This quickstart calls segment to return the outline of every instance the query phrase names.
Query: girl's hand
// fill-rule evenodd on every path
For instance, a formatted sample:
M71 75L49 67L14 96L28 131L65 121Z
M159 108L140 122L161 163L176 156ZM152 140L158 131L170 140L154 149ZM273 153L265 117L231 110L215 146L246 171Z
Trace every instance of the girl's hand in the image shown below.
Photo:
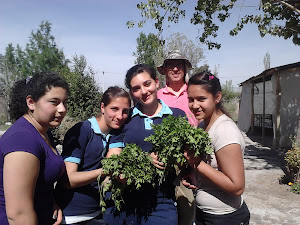
M63 215L62 211L59 206L55 203L54 204L54 208L53 217L52 217L54 222L53 225L57 225L61 224Z
M152 159L152 164L157 168L163 170L165 169L165 165L164 163L159 161L158 156L156 152L152 152L150 155Z
M183 170L181 174L181 179L182 183L186 188L193 189L198 189L197 184L198 184L197 180L195 176L195 173L192 168L188 166L188 167Z
M198 189L196 185L193 184L192 180L188 177L183 177L181 181L182 181L182 183L186 188L195 190Z
M116 180L121 183L124 184L126 184L128 179L126 178L121 174L120 176L116 177Z
M186 150L188 151L184 151L184 155L189 165L194 169L196 169L201 162L202 160L200 156L201 155L195 156L195 151L193 150Z

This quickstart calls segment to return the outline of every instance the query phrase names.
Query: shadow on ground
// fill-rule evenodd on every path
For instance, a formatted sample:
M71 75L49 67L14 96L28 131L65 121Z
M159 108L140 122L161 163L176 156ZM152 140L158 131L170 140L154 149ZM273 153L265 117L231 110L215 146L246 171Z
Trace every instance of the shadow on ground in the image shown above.
M245 159L248 159L250 165L246 169L246 170L265 169L272 169L279 168L283 170L286 174L285 159L284 161L285 150L283 149L276 149L272 148L272 137L265 137L264 144L265 145L261 144L261 136L256 136L247 134L248 138L246 140L246 145L245 156L244 154Z
M261 144L261 137L257 136L245 135L246 147L244 154L244 159L246 183L245 191L243 196L251 214L250 225L265 225L273 224L280 225L284 224L293 225L300 225L300 195L295 194L290 191L290 187L288 185L282 184L282 178L285 176L286 172L284 157L285 150L275 149L271 147L272 139L270 138L265 139L264 145Z

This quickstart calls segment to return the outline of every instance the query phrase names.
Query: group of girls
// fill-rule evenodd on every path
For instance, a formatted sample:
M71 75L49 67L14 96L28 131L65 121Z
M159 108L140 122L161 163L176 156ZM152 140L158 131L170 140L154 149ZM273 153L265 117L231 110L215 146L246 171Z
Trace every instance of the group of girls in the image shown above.
M125 204L120 212L111 207L107 209L104 215L100 212L97 177L106 177L101 168L101 160L114 154L118 154L126 144L135 143L148 153L152 146L143 139L154 133L150 124L159 124L167 115L180 116L186 115L182 110L169 107L156 97L159 84L155 70L147 65L139 64L129 69L126 75L125 83L131 94L118 87L110 87L103 94L99 115L77 124L68 131L63 142L63 150L60 156L53 143L49 128L59 126L67 111L68 85L64 79L55 73L37 73L30 79L17 81L12 91L10 106L11 117L16 120L12 126L0 139L0 168L1 172L0 187L0 224L18 225L79 224L83 225L102 224L177 225L178 221L174 189L174 180L177 173L170 173L165 181L157 188L145 185L137 191L124 193ZM226 114L221 105L222 94L219 79L207 72L194 75L189 81L188 86L189 107L204 130L209 133L214 151L209 162L193 155L192 151L185 152L185 156L193 172L189 176L194 176L198 183L191 183L183 177L185 186L194 190L196 202L195 224L249 224L250 215L242 196L245 185L243 158L244 144L243 137L236 125ZM165 168L155 153L151 153L152 164L159 169ZM135 103L134 107L130 109L131 103L130 95Z

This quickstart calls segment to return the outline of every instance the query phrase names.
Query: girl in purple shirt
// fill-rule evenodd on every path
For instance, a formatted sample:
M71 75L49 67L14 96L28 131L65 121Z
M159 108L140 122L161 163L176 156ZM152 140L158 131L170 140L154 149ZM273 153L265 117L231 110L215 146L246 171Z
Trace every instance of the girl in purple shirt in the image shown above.
M31 79L24 79L16 82L12 90L10 105L10 110L11 118L15 121L11 128L7 130L0 140L0 225L12 224L17 225L37 225L60 224L62 216L61 212L55 205L53 197L53 187L55 182L62 177L65 172L64 162L53 145L53 141L48 136L48 128L59 126L67 111L67 97L69 88L67 82L57 74L49 72L43 72L34 75ZM54 222L51 218L55 218Z

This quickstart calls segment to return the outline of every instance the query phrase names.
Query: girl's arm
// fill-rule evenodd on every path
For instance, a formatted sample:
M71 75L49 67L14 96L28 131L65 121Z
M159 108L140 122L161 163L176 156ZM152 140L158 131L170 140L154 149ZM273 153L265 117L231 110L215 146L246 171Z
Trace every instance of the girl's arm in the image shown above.
M107 154L106 157L107 158L111 157L113 155L118 155L122 152L122 148L113 148L109 149Z
M98 176L101 175L102 177L103 173L101 168L89 171L78 171L78 163L68 162L65 161L66 168L70 186L71 188L80 187L89 184L94 181L96 181Z
M3 177L4 189L4 193L6 205L6 210L8 221L10 225L37 225L37 217L36 213L34 209L34 197L36 182L39 174L40 162L38 158L32 154L27 152L14 152L7 154L4 158Z
M200 157L194 157L194 155L186 152L184 153L189 163L194 169L196 171L210 180L215 184L225 191L234 195L239 196L244 192L245 185L245 181L244 166L242 152L241 148L239 144L231 144L222 148L216 152L216 158L218 165L218 170L215 169L208 164L201 160L200 161Z
M89 184L94 181L96 181L99 175L104 176L103 172L101 168L99 169L88 171L82 171L78 172L78 165L77 163L69 162L65 162L67 172L70 185L72 188L77 187L83 186ZM114 154L120 154L122 150L122 148L111 148L113 149L109 149L109 150L106 157L109 157Z

